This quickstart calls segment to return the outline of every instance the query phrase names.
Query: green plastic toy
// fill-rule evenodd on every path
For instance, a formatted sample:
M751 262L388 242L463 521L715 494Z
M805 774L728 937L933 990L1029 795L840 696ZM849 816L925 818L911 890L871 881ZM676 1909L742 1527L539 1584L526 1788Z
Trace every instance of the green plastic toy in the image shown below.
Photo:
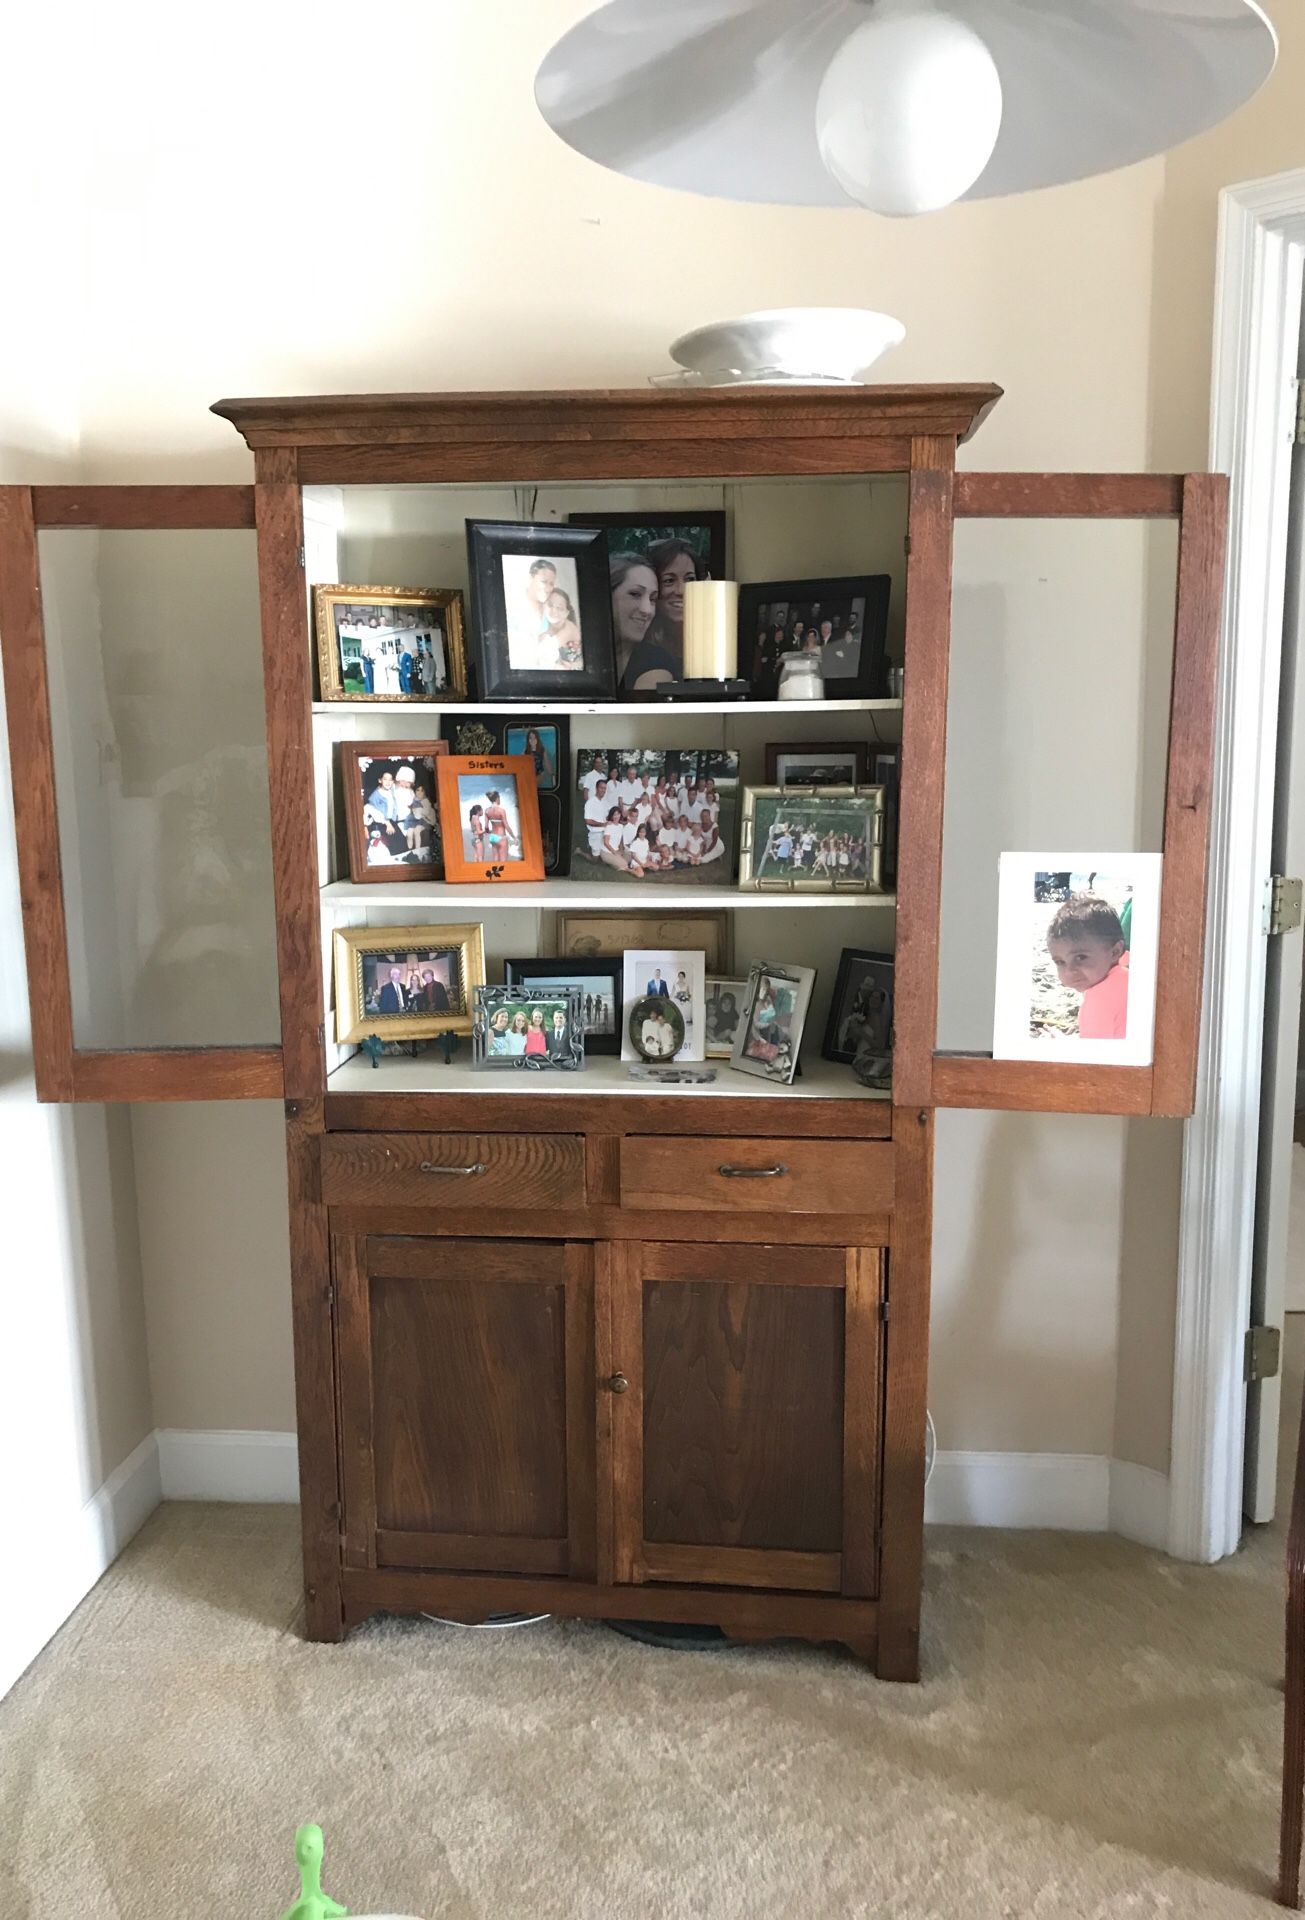
M321 1888L321 1876L324 1853L323 1830L316 1824L306 1823L297 1830L295 1842L295 1856L301 1879L300 1896L282 1916L280 1920L347 1920L348 1910L324 1894Z

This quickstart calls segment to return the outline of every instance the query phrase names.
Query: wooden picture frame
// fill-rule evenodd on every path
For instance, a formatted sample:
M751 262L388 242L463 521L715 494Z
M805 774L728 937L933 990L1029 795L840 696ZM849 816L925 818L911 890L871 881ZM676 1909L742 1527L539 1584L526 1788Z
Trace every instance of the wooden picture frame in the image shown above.
M556 946L561 957L619 957L631 949L702 949L707 972L727 973L731 958L731 913L727 908L664 913L605 911L558 913Z
M828 613L840 623L856 616L860 645L850 650L841 631L833 631L819 649L824 674L826 699L882 697L887 691L885 653L891 582L889 574L751 583L741 586L738 622L738 671L750 684L752 699L775 699L780 661L786 651L802 652L808 626ZM846 671L839 671L843 654L847 654Z
M318 585L313 588L314 621L318 662L320 697L323 702L409 702L417 704L465 700L468 692L462 593L456 589L427 589L335 583ZM418 646L414 663L405 671L402 651L382 663L393 675L395 685L378 686L374 665L370 689L363 682L369 666L360 641L357 682L345 654L342 633L347 612L370 610L378 618L387 608L400 617L376 629L386 636L410 633L419 641L424 631L430 635L430 648ZM412 616L427 617L428 627L407 625ZM445 658L442 667L434 636L438 634ZM421 685L413 687L412 674L421 673ZM423 658L430 663L425 673L421 672ZM410 684L405 692L402 682L407 677Z
M349 872L353 884L369 884L394 880L397 870L405 881L438 881L444 878L435 761L449 752L445 740L406 741L386 740L361 741L349 739L336 742L336 766L342 789ZM382 783L387 773L394 787L404 787L404 770L413 775L414 805L396 815L388 831L365 792L371 777ZM412 851L420 850L422 829L431 850L429 859L406 857L401 847L406 841ZM385 847L384 857L379 857L375 848L377 824ZM423 763L429 763L428 786L422 782ZM423 788L430 807L421 806Z
M853 740L836 742L768 742L765 746L765 780L768 785L800 787L823 785L865 785L871 782L872 745L868 742ZM850 762L851 777L836 775L833 779L792 778L792 770L785 771L785 756L806 760L816 760L823 756L835 762Z
M336 1040L340 1044L358 1043L373 1035L382 1039L406 1041L472 1031L472 992L485 981L483 930L479 923L403 926L362 926L335 929L333 941ZM384 1006L381 998L388 983L380 978L383 970L411 972L414 961L419 971L436 962L421 957L437 955L447 962L442 987L450 1005L444 1011L420 1006L396 1011ZM409 989L401 979L397 984L400 999L409 998Z
M498 884L544 880L544 862L534 763L529 755L444 756L438 759L439 808L444 844L445 873L447 881Z
M782 893L835 893L864 894L881 892L885 795L883 787L796 788L765 786L743 788L738 887L742 890Z
M487 701L612 700L616 675L605 537L598 529L558 524L467 520L466 533L473 622L473 645L479 698ZM556 604L561 623L554 630L549 610Z
M441 733L451 753L465 755L530 753L534 760L546 878L567 873L571 850L572 776L569 717L561 714L536 715L504 709L502 713L450 711L441 717Z
M505 959L504 964L505 985L512 987L552 987L568 983L574 984L580 996L580 1011L586 1056L616 1055L620 1052L622 992L621 957L540 956ZM587 1024L584 1008L587 983L599 983L610 995L612 1015L610 1031L595 1031Z

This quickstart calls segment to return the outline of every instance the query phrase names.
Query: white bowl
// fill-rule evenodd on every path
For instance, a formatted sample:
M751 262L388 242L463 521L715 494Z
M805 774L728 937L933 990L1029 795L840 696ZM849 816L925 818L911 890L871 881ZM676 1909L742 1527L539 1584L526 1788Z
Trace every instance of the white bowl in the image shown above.
M876 360L905 337L904 325L891 316L871 310L833 307L768 310L695 329L676 340L669 351L680 366L705 384L786 382L855 384L863 381Z

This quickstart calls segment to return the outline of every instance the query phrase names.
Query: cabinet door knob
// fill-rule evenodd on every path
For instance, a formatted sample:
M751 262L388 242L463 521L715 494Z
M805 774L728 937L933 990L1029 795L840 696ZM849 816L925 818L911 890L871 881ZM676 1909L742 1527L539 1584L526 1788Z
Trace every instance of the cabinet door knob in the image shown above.
M628 1379L622 1372L616 1372L611 1375L606 1383L610 1391L617 1394L625 1393L628 1388Z
M767 1167L752 1167L723 1164L718 1167L718 1172L722 1177L743 1178L767 1178L784 1176L788 1170L785 1164L777 1163Z
M487 1170L482 1162L464 1166L449 1166L426 1162L421 1162L419 1171L423 1174L458 1176L465 1177L479 1175Z

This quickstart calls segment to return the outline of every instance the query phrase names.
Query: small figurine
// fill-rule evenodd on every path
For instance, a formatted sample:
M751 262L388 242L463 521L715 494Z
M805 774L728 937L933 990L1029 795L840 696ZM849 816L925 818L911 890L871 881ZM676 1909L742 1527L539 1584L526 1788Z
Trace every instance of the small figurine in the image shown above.
M341 1920L349 1914L347 1909L324 1894L321 1889L321 1875L324 1851L323 1829L313 1823L306 1823L298 1829L295 1841L295 1855L301 1878L300 1898L282 1915L281 1920Z

